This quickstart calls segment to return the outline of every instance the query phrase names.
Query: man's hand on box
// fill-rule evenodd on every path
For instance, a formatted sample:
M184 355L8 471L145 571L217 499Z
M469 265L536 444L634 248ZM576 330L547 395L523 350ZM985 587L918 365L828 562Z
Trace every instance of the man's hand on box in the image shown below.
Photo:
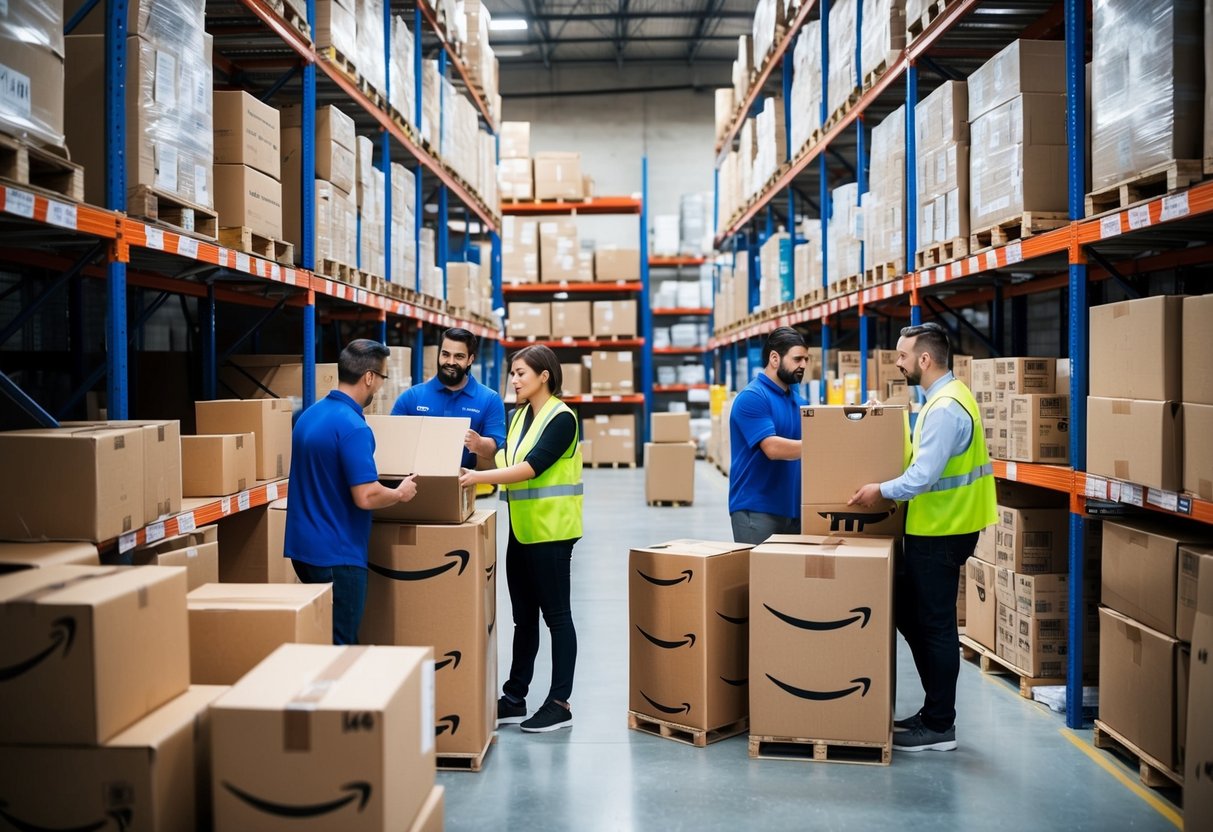
M864 507L871 507L884 498L880 489L880 483L869 483L858 489L848 502L848 505L856 505Z

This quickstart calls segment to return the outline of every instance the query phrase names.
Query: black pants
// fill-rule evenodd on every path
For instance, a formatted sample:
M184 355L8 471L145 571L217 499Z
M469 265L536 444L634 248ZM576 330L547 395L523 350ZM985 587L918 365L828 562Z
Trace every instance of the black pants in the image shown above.
M925 700L920 714L927 727L936 731L947 731L955 722L956 687L960 664L956 615L959 569L974 552L979 533L933 537L905 535L903 543L904 551L896 572L896 626L908 643L925 692Z
M561 541L526 544L517 541L511 529L506 554L506 573L511 602L514 627L512 664L509 678L503 687L505 694L515 701L525 701L533 677L535 661L539 647L539 619L541 611L550 633L553 665L551 684L547 699L568 702L572 691L577 651L577 640L571 612L570 592L571 555L576 539Z

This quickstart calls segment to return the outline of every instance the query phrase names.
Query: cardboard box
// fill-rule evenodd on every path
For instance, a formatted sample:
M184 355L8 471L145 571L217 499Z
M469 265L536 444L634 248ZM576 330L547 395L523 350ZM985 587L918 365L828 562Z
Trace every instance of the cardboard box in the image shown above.
M242 355L230 357L228 364L219 369L219 380L222 387L231 391L234 397L245 399L286 398L302 398L303 375L301 357L297 355ZM315 400L319 401L338 386L338 368L336 363L316 363L314 376ZM395 347L397 351L408 348Z
M588 370L582 363L571 363L567 364L561 363L562 385L561 397L566 399L571 397L580 396L588 393Z
M511 302L507 305L507 335L511 338L543 338L552 334L551 310L551 303L537 303Z
M1177 598L1179 582L1180 546L1186 544L1198 545L1213 543L1213 535L1193 535L1169 524L1153 523L1145 520L1117 521L1104 521L1103 538L1101 600L1103 604L1166 635L1174 637L1177 631Z
M1187 403L1213 405L1213 329L1207 323L1213 319L1213 295L1184 296L1181 319L1181 329L1183 342L1182 361L1178 353L1171 361L1182 363L1181 381L1182 400Z
M507 215L502 218L502 273L504 281L510 283L533 283L539 281L539 261L538 220Z
M240 90L215 90L213 95L214 162L218 164L247 165L276 180L281 178L280 120L278 111L247 92Z
M367 644L432 645L437 662L435 711L438 753L482 753L491 738L496 724L497 683L496 534L497 514L480 509L461 525L407 525L391 523L373 523L369 552L368 596L359 640Z
M134 565L178 566L186 569L188 590L192 591L205 584L219 582L218 525L210 525L190 532L137 547L130 553Z
M997 603L996 620L995 625L996 655L1017 667L1018 659L1016 645L1018 634L1018 618L1013 606Z
M577 250L577 280L580 282L594 282L594 252L583 249Z
M1093 396L1116 398L1177 401L1181 399L1182 361L1190 350L1185 348L1182 326L1184 297L1161 295L1091 307L1089 314L1090 344L1089 393Z
M996 568L991 564L971 556L966 563L967 574L965 594L966 600L966 636L992 650L997 650L996 634L997 604L995 588Z
M222 400L197 402L195 406L198 434L254 433L256 437L257 462L256 477L263 480L285 477L289 473L291 454L292 408L290 401L285 399L264 399L260 400Z
M644 443L645 489L646 503L665 502L691 503L694 499L694 481L696 446L693 442L678 443Z
M189 643L185 609L186 577L184 569L161 567L111 567L55 566L12 573L0 579L0 632L6 633L0 648L0 665L14 673L0 687L0 743L71 744L98 745L189 688Z
M1204 500L1213 500L1213 405L1194 404L1185 402L1182 406L1183 441L1182 467L1183 475L1183 490Z
M593 302L593 331L595 337L610 336L636 336L638 328L637 300L597 300Z
M892 538L777 535L750 551L750 735L877 743L889 743L892 731L893 670L896 653L892 618L893 542ZM803 660L807 654L818 658L811 663Z
M521 159L530 157L530 122L522 121L503 121L500 126L499 139L499 154L502 159Z
M409 475L416 475L417 494L411 501L375 511L376 519L402 522L461 523L469 517L474 509L474 486L461 487L459 483L464 437L470 426L470 418L456 418L408 416L367 416L367 422L376 438L375 462L381 478L396 479Z
M956 611L958 628L964 628L966 621L965 570L963 565L959 570L958 589Z
M552 302L551 307L551 335L555 337L584 338L590 338L594 333L591 301L567 301L565 302Z
M635 392L634 381L635 370L632 351L595 350L591 355L591 389L594 395L631 395Z
M699 730L713 730L745 718L749 711L747 694L749 627L749 545L682 539L631 551L629 558L629 710Z
M1030 676L1038 678L1064 678L1067 671L1068 635L1068 614L1026 614L1017 609L1015 617L1016 634L1016 666Z
M181 512L182 497L182 473L180 443L180 422L176 420L111 420L91 422L61 422L60 427L141 427L143 431L145 522L149 523L164 516Z
M251 488L256 482L256 444L255 435L251 433L215 434L181 437L183 476L183 494L189 497L205 497L229 495Z
M802 532L824 534L839 532L847 534L900 535L904 522L904 509L892 500L867 509L845 505L856 490L868 482L882 482L899 476L907 465L909 448L905 409L897 406L861 407L812 406L802 408L801 521Z
M1208 562L1213 562L1213 547L1205 547L1186 544L1179 547L1179 567L1177 593L1176 637L1182 642L1193 642L1194 623L1198 610L1198 594L1200 570L1213 570L1213 566L1204 565ZM0 549L0 558L4 557Z
M0 477L0 540L83 540L98 542L112 539L146 524L143 429L135 427L83 427L0 432L0 455L9 471L20 471L23 475Z
M1017 587L1016 582L1016 573L1005 566L995 566L994 593L999 604L1015 609L1017 605L1016 596Z
M220 567L220 581L227 583L298 583L290 557L284 556L285 529L287 513L285 500L280 500L268 505L233 514L219 521Z
M1092 474L1114 478L1169 491L1179 491L1183 480L1180 468L1182 464L1180 406L1178 402L1102 398L1088 397L1087 471Z
M953 373L956 378L972 389L973 385L972 380L972 371L973 357L968 355L954 354L952 356Z
M594 270L595 280L599 282L634 282L640 280L640 251L633 248L624 248L608 245L601 245L594 251Z
M435 785L409 829L409 832L443 832L444 826L444 796L445 790L442 785Z
M1069 605L1069 574L1040 574L1036 575L1015 575L1015 604L1017 613L1026 616L1068 615Z
M1068 557L1069 515L1066 509L1037 508L1018 508L999 506L995 542L996 563L1020 574L1038 574L1065 571Z
M246 165L226 165L216 164L214 168L214 203L220 227L246 227L254 234L276 240L283 240L283 200L282 185L275 179Z
M333 624L333 590L331 584L228 584L210 583L188 593L191 681L195 684L234 684L283 643L332 644Z
M60 747L24 745L0 745L0 771L4 771L5 817L17 829L102 829L114 823L123 830L186 830L210 826L209 705L228 689L220 686L193 686L101 745Z
M315 119L316 139L316 177L330 182L346 194L354 194L357 144L355 123L352 118L335 106L317 106ZM302 105L291 105L280 109L280 121L284 139L288 128L302 128Z
M592 459L594 464L604 464L615 463L634 464L636 460L636 414L599 414L590 419L586 419L583 424L583 434L587 442L592 444L593 455Z
M677 413L673 412L655 412L650 417L650 438L653 443L664 443L669 442L682 443L691 441L690 412Z
M546 283L575 282L579 280L579 267L578 258L579 246L577 225L572 219L546 218L539 221L539 243L540 265L539 274L541 281Z
M501 198L525 201L531 201L534 197L534 186L532 162L529 158L501 158L498 164L498 187Z
M1175 737L1176 721L1174 712L1176 655L1177 641L1107 607L1101 607L1099 611L1100 651L1099 671L1100 687L1099 715L1101 720L1147 754L1167 766L1175 765L1176 750Z
M1213 698L1213 585L1213 569L1203 560L1198 583L1198 597L1192 635L1191 652L1193 657L1189 674L1187 724L1185 751L1184 821L1188 828L1195 829L1209 828L1213 821L1213 779L1207 776L1207 767L1213 760L1213 715L1207 705Z
M969 101L968 118L970 124L982 115L1017 96L1026 93L1065 93L1065 52L1063 42L1032 40L1015 40L969 76L967 84Z
M975 546L974 556L981 560L991 564L996 564L997 560L996 549L996 541L997 533L996 526L988 526L980 531L977 545Z
M1188 702L1190 675L1191 657L1190 645L1181 643L1177 646L1176 665L1175 702L1176 724L1176 770L1182 772L1185 766L1186 748L1186 730L1188 714Z
M216 829L296 829L298 818L268 813L260 806L301 807L337 801L328 821L352 832L408 828L433 789L435 767L433 725L433 652L430 648L300 645L288 644L280 647L211 706L213 792Z
M994 367L994 391L1010 394L1034 393L1039 394L1053 394L1056 380L1056 358L1025 357L995 358Z
M76 542L12 542L0 542L0 574L32 568L40 568L61 565L101 566L96 546L90 543Z
M558 199L581 199L583 195L582 174L580 164L580 153L552 152L543 152L535 155L534 162L535 196L537 200Z
M1050 394L1009 394L1006 399L1009 415L1007 459L1017 461L1062 464L1069 462L1069 396Z

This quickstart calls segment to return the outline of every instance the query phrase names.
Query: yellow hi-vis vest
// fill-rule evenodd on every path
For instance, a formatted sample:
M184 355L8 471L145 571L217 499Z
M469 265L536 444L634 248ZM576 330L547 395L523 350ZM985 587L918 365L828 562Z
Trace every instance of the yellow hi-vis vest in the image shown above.
M511 527L516 538L523 544L573 539L582 537L582 507L583 503L582 458L577 428L570 447L541 475L530 480L501 486L501 499L508 503ZM504 468L524 461L546 427L557 414L566 413L572 415L576 425L576 414L554 395L542 407L524 434L523 427L528 406L524 405L517 408L512 416L504 448L497 452L495 459L498 468Z
M963 407L972 420L971 438L967 448L949 459L938 481L927 491L911 499L907 511L906 534L925 536L943 536L976 532L997 522L996 491L992 465L986 447L979 409L969 389L963 382L953 379L929 400L918 415L912 438L912 456L918 456L923 425L935 405L950 398Z

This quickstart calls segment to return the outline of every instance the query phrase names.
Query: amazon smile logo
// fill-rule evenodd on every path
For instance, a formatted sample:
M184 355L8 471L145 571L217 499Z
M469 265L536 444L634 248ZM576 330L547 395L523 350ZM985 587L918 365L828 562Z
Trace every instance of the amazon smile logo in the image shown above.
M649 583L659 586L670 587L685 582L689 584L693 577L693 570L683 570L680 577L669 579L661 579L648 575L637 569L637 574Z
M443 574L458 566L457 576L463 574L470 559L470 553L466 550L461 549L446 553L445 557L458 559L448 561L439 566L421 570L394 570L372 563L368 564L370 569L374 572L392 580L405 581L420 581L430 579Z
M895 508L883 512L871 513L837 512L819 512L819 516L830 521L830 532L838 532L863 533L866 526L878 524L892 517L896 512Z
M76 624L73 617L63 617L53 621L49 636L50 644L43 650L17 663L4 667L0 667L0 682L9 681L18 677L32 670L52 655L62 646L64 658L68 655L73 644Z
M47 827L18 818L8 811L7 803L0 801L0 817L19 832L99 832L107 826L112 819L118 831L123 832L130 827L133 817L133 811L129 808L110 810L106 812L107 817L93 823L69 828Z
M344 796L327 802L311 804L291 804L274 802L254 795L237 787L225 780L222 785L232 794L249 806L263 813L288 818L303 818L318 817L336 812L357 801L357 812L361 813L372 795L372 785L365 781L350 782L341 786L340 791L349 793Z
M493 577L495 573L496 569L496 563L494 563L489 566L485 568L486 576L486 582L490 581Z
M696 636L692 633L684 634L684 639L677 641L670 641L657 638L644 630L637 625L636 629L648 640L655 645L664 649L676 649L684 646L693 647L696 641Z
M447 658L440 661L435 664L435 671L440 670L448 666L452 666L452 669L457 669L461 662L461 651L449 651L444 654Z
M747 624L749 619L748 616L734 617L725 615L724 613L717 611L717 615L722 619L728 623L736 625L742 625Z
M680 706L673 706L665 705L653 699L642 691L639 691L641 695L651 706L665 714L675 714L684 713L689 714L691 711L691 704L687 702L683 702Z
M860 621L860 628L865 628L870 619L871 611L869 607L853 608L850 612L856 614L848 618L829 621L819 621L797 618L779 611L764 603L764 607L774 616L792 626L802 629L814 631L827 631L840 629Z
M840 699L861 691L860 696L865 697L871 686L871 678L863 677L851 680L852 687L831 691L815 691L794 686L777 679L769 674L765 674L768 679L786 692L799 698L814 701L830 701Z
M454 714L440 717L435 729L435 736L439 736L449 731L452 736L456 734L461 721L458 715Z
M748 685L748 678L742 678L734 680L720 676L720 680L726 684L735 687L739 687Z

